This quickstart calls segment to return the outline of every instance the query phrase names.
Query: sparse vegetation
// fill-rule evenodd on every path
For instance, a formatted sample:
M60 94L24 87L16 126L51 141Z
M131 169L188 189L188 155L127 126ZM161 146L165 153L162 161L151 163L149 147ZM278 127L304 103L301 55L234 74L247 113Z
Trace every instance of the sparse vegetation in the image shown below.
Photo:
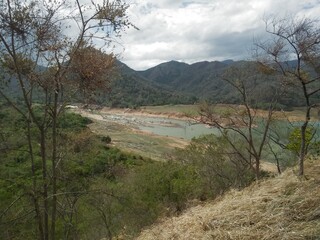
M253 184L241 191L233 190L214 201L210 201L205 204L190 208L180 216L163 220L150 228L145 229L137 239L142 240L151 240L155 239L164 240L173 238L176 239L216 239L220 240L229 239L292 239L296 240L309 239L319 239L320 235L320 227L319 206L320 198L319 181L320 171L319 158L313 160L309 159L306 163L306 178L302 179L297 176L295 170L289 169L281 175L277 177L261 181Z

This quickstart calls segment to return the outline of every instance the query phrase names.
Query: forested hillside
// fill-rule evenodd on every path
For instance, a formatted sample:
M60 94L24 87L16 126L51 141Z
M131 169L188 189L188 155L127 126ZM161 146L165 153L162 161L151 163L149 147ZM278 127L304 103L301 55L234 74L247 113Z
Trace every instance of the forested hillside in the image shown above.
M200 99L209 101L215 103L239 103L240 99L235 90L228 82L223 79L226 72L233 68L239 69L239 73L243 73L249 69L254 69L256 64L255 62L244 61L208 62L200 62L189 65L187 64L186 64L173 61L161 64L145 71L138 72L143 76L150 81L158 83L171 89L185 93L191 93ZM280 89L283 83L278 79L276 77L256 72L254 77L249 78L247 82L250 87L256 89L252 93L257 103L260 103L261 106L269 102L274 98L275 90ZM279 99L279 104L285 107L300 106L301 104L296 96L296 94L300 91L291 85L288 85Z
M154 82L168 86L173 89L196 94L196 95L200 96L204 93L209 94L208 91L213 90L217 87L219 87L219 83L221 79L221 75L224 69L228 68L228 64L220 62L200 62L189 65L189 64L172 61L171 62L163 63L148 70L139 72L143 76L147 79Z
M271 76L262 72L258 72L253 73L257 63L248 61L206 62L198 62L191 65L175 61L164 63L144 71L136 71L130 68L121 62L117 60L117 74L113 77L109 87L110 91L106 90L100 90L92 97L90 101L112 107L133 108L150 105L181 104L192 104L203 101L208 101L212 103L223 103L238 104L242 101L237 91L224 79L227 75L233 78L237 77L228 74L236 69L239 73L243 74L250 69L251 75L246 82L247 86L251 89L250 95L258 108L263 108L276 99L275 98L276 93L279 109L290 109L294 107L302 106L304 103L299 100L302 98L299 86L284 83L279 77ZM2 86L5 91L18 98L21 90L15 81L10 81ZM75 94L70 101L81 102L83 98L80 94ZM35 89L34 94L35 99L41 98L41 93ZM319 94L312 98L320 100ZM38 67L42 72L44 67ZM106 77L105 82L111 81Z
M111 91L101 96L100 101L105 104L112 107L126 107L133 108L141 106L154 105L177 104L191 104L196 103L197 99L194 94L184 93L166 86L149 81L143 77L142 77L135 71L131 69L124 64L120 62L117 63L119 73L119 77L114 80L111 84Z
M251 90L250 94L255 103L258 108L266 106L271 102L276 100L280 109L288 109L305 104L299 100L301 96L299 86L288 84L282 80L280 75L277 76L265 74L262 70L257 71L257 63L248 61L239 61L235 62L231 61L220 62L216 61L212 62L200 62L189 65L185 63L174 61L166 62L144 71L136 71L131 69L121 62L118 63L121 75L112 82L111 92L104 95L102 101L109 106L122 107L129 107L147 105L178 104L190 104L201 101L208 101L212 103L225 103L238 104L242 101L236 90L224 78L227 76L235 79L237 74L245 74L248 69L251 75L247 80L246 83ZM238 71L231 77L229 72L235 72L234 68ZM319 94L313 98L320 99Z

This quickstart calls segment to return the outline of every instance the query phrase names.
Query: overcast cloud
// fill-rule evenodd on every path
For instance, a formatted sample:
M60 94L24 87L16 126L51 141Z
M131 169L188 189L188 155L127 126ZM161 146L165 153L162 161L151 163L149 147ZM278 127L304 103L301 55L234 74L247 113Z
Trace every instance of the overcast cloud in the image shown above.
M122 37L121 42L125 49L121 56L121 60L133 69L140 70L149 68L163 62L174 60L190 63L201 61L207 61L233 59L235 60L246 59L250 56L249 50L252 45L253 39L262 37L264 33L264 28L263 17L272 14L283 15L294 14L304 16L318 17L320 10L320 0L128 0L130 5L129 12L130 19L140 30L131 29Z

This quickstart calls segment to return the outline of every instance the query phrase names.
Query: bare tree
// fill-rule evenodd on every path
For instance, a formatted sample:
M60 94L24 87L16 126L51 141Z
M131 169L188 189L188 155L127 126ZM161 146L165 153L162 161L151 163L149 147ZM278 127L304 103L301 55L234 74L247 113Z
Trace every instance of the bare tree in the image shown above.
M263 151L268 141L268 137L271 123L273 120L273 115L277 101L277 96L279 96L281 92L274 94L274 99L269 103L267 111L263 115L256 107L254 103L260 101L256 98L258 89L255 82L259 77L256 64L248 62L239 65L231 67L223 74L222 78L234 88L240 99L240 105L227 105L223 111L216 110L220 105L215 105L205 104L201 105L199 110L200 118L198 121L217 128L222 136L224 137L233 149L233 153L237 155L239 159L248 165L254 172L257 180L259 179L261 170L260 167Z
M114 62L113 57L110 58L100 52L105 48L128 27L132 26L126 17L127 4L120 0L104 1L98 4L93 1L84 4L78 0L46 1L31 1L7 0L2 3L0 14L0 58L4 73L2 82L15 82L18 87L17 91L23 100L23 105L16 104L15 100L4 90L0 88L0 96L5 100L19 113L26 123L26 133L29 149L29 157L31 164L32 186L24 186L27 195L31 198L36 216L38 228L39 239L56 239L56 225L57 219L59 170L62 161L58 143L58 120L70 96L80 91L93 91L101 87L103 81L108 82L111 67ZM76 84L69 78L73 68L79 62L79 58L85 58L86 68L86 73L78 78L79 82L85 78L86 84ZM37 153L39 145L41 164L35 164L38 160ZM83 42L91 43L89 48L83 48ZM99 44L100 51L93 49L95 43ZM32 129L38 129L35 137ZM106 78L98 77L94 74L99 74ZM95 57L86 57L92 53ZM41 180L37 175L41 171ZM107 64L109 68L102 68ZM101 66L102 62L106 63Z
M97 93L104 93L110 90L110 83L117 75L116 57L112 54L106 54L102 52L87 44L84 44L74 55L74 59L71 65L71 72L70 77L71 83L75 89L79 90L80 98L84 100L87 105L89 100L95 100L94 98Z
M270 72L279 72L285 77L286 81L299 87L302 94L301 102L305 108L305 119L300 129L301 141L299 153L299 175L304 175L304 162L307 150L306 134L311 117L311 110L319 104L320 88L320 32L319 21L314 19L306 18L289 17L280 19L274 17L265 19L266 32L270 34L271 38L261 42L256 42L258 60L262 67Z

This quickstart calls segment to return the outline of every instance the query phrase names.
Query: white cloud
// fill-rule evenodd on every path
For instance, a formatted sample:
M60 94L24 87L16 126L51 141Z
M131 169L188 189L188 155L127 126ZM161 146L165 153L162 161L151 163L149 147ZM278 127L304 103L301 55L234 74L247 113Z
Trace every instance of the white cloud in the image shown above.
M141 30L130 29L121 41L126 49L122 55L122 60L134 69L145 69L165 61L174 60L178 60L190 63L203 60L221 60L230 58L237 59L243 59L248 57L247 49L251 46L253 37L263 35L264 29L263 16L271 14L298 14L304 16L317 16L320 11L320 0L307 0L303 1L297 0L222 0L136 0L130 3L129 13L131 21Z

